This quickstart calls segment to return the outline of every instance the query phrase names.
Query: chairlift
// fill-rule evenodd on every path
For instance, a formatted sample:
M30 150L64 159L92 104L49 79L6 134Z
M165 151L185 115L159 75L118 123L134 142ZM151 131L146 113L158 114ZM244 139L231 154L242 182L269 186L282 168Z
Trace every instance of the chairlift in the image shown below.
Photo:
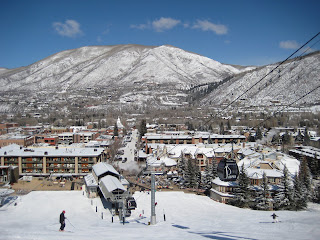
M127 200L127 209L130 210L134 210L137 206L137 204L134 198L133 197L129 197Z
M219 163L217 169L218 177L223 181L235 181L237 178L239 174L239 171L238 166L235 160L234 159L230 159L224 158Z

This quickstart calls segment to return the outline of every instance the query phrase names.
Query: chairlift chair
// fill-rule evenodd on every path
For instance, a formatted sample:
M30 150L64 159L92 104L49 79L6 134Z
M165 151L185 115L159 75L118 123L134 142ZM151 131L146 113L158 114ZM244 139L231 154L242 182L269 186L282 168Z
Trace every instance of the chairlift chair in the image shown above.
M239 171L238 166L235 160L234 159L230 159L224 158L219 163L217 169L218 177L223 181L235 181L237 178L239 174Z

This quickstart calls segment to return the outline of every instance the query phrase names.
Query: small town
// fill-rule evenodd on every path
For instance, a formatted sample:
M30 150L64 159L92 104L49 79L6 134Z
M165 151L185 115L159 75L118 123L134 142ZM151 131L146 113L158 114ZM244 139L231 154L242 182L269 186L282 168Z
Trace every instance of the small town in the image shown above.
M127 128L118 117L115 125L107 128L97 129L91 125L63 127L23 126L13 123L0 123L2 134L0 138L1 174L0 178L2 186L12 189L18 194L44 190L80 190L84 186L87 198L96 198L102 193L107 200L111 197L107 195L121 190L127 200L135 190L146 191L151 190L151 173L156 174L156 188L161 191L182 191L206 195L214 201L265 210L299 208L304 206L293 207L294 202L290 205L285 198L289 191L284 184L292 185L291 194L295 194L295 182L301 174L308 174L299 180L303 186L300 190L306 205L307 201L319 202L320 149L312 146L320 142L316 131L309 131L305 128L273 128L266 132L249 130L249 127L242 127L242 135L237 126L223 127L224 134L191 130L184 124L165 124L147 123L142 119L140 126ZM119 181L110 192L103 193L99 175L92 176L95 168L100 169L102 165L112 168ZM283 153L286 138L290 138L291 144ZM266 139L270 131L274 133L273 138ZM231 166L226 171L226 164Z

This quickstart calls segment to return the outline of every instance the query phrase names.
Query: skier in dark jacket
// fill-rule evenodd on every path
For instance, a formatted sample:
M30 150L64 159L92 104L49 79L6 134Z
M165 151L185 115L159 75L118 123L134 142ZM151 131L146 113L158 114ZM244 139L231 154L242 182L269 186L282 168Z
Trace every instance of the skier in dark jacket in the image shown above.
M65 225L65 220L66 218L64 214L65 214L65 213L64 209L60 215L60 220L59 221L61 225L61 226L59 230L60 231L64 231Z
M278 222L277 216L278 217L274 212L271 216L272 216L273 220L274 223Z

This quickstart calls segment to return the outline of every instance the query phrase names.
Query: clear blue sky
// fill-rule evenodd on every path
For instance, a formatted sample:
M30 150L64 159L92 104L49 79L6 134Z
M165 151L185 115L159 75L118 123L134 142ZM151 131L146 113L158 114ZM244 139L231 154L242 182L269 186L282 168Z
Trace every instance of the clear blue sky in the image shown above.
M0 6L0 67L12 68L29 65L55 53L84 46L97 45L136 44L157 46L167 44L208 57L223 63L243 65L262 65L283 60L312 37L320 31L320 0L254 0L250 1L230 0L140 0L49 0L2 0ZM313 50L320 50L320 44L313 45Z

